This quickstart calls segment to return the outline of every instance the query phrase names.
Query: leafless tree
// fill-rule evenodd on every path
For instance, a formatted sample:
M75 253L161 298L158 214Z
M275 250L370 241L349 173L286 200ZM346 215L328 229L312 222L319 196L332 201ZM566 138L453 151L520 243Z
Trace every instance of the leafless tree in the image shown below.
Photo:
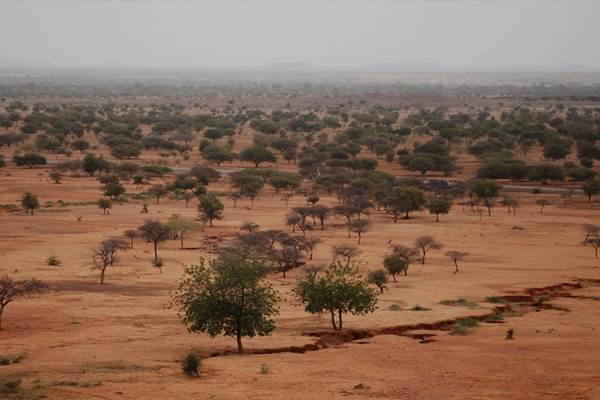
M585 240L584 245L588 245L594 248L595 252L595 258L598 258L598 251L600 247L600 237L596 236L591 236Z
M334 244L333 248L334 262L339 258L345 259L345 266L349 266L352 258L358 256L361 252L357 247L350 245L343 245L335 246Z
M459 271L458 263L464 259L468 254L467 252L463 252L454 250L450 251L448 251L444 254L448 257L454 262L455 268L454 274L458 273Z
M127 249L127 243L123 240L119 238L110 238L105 240L104 240L96 247L92 249L92 255L91 259L93 266L92 268L100 270L100 284L104 283L106 269L110 266L114 266L118 261L118 253L122 250Z
M20 280L16 281L7 275L5 275L0 278L0 330L2 330L2 317L6 306L15 300L22 297L30 297L42 291L48 287L41 281L34 279Z
M144 224L138 228L143 234L147 236L148 241L152 242L154 246L154 260L157 261L158 259L157 249L160 242L168 240L171 236L172 233L168 226L159 222L159 221L149 219L145 220Z
M584 245L587 245L587 240L592 237L596 237L600 236L600 226L593 224L583 224L582 229L584 231L585 235L583 242Z
M304 247L306 248L309 253L309 260L312 260L313 258L314 249L323 241L319 238L305 238L303 242Z
M359 219L352 221L349 225L349 230L357 234L358 238L358 245L362 244L361 243L362 235L368 230L370 226L370 222L368 220L364 219Z
M130 241L130 248L133 249L134 247L134 239L140 235L140 233L138 230L134 229L129 229L124 231L124 236L128 238Z
M432 250L438 250L443 247L442 243L438 241L430 235L425 235L417 238L414 243L415 248L416 248L420 251L422 255L421 260L421 264L425 264L426 256L427 253Z

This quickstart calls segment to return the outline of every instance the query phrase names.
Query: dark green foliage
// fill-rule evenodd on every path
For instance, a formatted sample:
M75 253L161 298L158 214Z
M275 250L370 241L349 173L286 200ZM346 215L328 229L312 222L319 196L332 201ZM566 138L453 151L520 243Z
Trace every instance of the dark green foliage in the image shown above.
M214 219L219 220L223 218L223 214L224 206L222 202L214 195L206 195L201 197L198 205L198 210L201 214L201 218L209 222L209 226L212 227Z
M305 276L299 280L294 291L296 295L305 306L305 310L310 313L322 313L326 312L330 314L333 330L341 330L343 326L343 314L348 313L360 315L373 312L376 307L377 300L375 292L369 287L368 282L359 276L358 269L355 265L345 265L339 262L328 266L323 272L315 270L307 272Z
M195 377L199 376L200 361L198 357L195 353L189 353L185 358L182 363L182 369L185 375L191 377Z
M221 255L206 266L202 258L199 264L186 267L184 277L173 300L180 306L182 322L193 332L205 332L214 337L220 334L237 337L237 348L239 353L243 353L242 337L267 336L276 328L273 318L278 312L275 304L279 299L276 291L268 284L262 282L267 269L261 262L245 259L233 253L229 252Z
M46 158L39 154L35 153L27 153L19 157L18 155L13 156L13 160L17 166L28 166L32 168L37 165L44 165L47 163Z
M40 204L38 199L37 196L30 192L27 192L22 195L21 202L22 207L27 211L25 212L30 212L32 216L34 214L34 210L40 207Z

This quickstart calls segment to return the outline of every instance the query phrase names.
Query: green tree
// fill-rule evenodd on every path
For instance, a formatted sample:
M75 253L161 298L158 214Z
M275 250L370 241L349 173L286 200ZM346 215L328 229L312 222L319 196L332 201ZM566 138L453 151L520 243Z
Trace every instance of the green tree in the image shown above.
M87 173L91 176L95 176L93 175L100 169L101 165L101 159L94 155L94 154L89 153L84 156L82 163L82 167L83 171Z
M330 314L333 330L341 330L343 326L343 314L348 313L359 315L374 312L377 302L376 294L369 285L368 281L362 278L358 272L358 268L354 265L345 265L341 263L335 263L326 268L324 272L317 270L308 271L304 277L299 280L294 290L297 297L305 306L305 310L310 313L317 314L326 312Z
M113 199L118 197L122 195L126 192L126 190L123 185L118 182L107 182L104 188L104 195L113 198Z
M264 264L253 260L247 260L232 253L225 253L209 263L208 267L202 258L199 264L186 267L184 276L174 297L175 303L179 305L182 315L182 323L188 325L188 329L193 332L205 332L214 337L220 334L236 337L238 353L243 353L242 337L268 336L275 328L274 316L278 313L276 304L279 299L278 295L271 285L263 282L266 271Z
M184 243L184 236L191 232L199 230L201 226L189 219L182 217L178 215L174 215L167 221L167 226L171 231L176 232L179 237L180 241L180 248L183 249Z
M223 217L224 204L214 195L207 195L200 198L198 206L198 211L200 212L202 220L208 221L210 227L213 227L213 220L221 220Z
M422 209L426 203L425 195L422 190L410 187L397 187L391 189L389 194L384 201L387 208L388 213L392 214L395 222L396 222L401 214L405 214L405 219L409 219L409 212L418 211Z
M501 185L495 181L491 180L475 180L470 183L470 188L472 193L476 196L478 200L482 201L484 205L487 209L490 216L491 216L491 211L499 194L501 187Z
M27 153L19 157L18 155L13 156L13 160L17 166L28 166L32 168L37 165L45 165L47 162L46 158L39 154L35 153Z
M24 209L32 215L34 214L34 210L39 208L40 206L39 200L38 200L37 196L30 192L27 192L22 195L21 204Z
M368 279L369 283L373 284L378 287L382 295L387 287L388 277L386 271L382 269L377 269L379 270L374 270L369 272L367 279Z
M276 162L277 160L275 154L265 147L256 145L250 147L243 150L240 154L240 158L241 160L254 163L255 167L258 168L262 163L269 162Z
M98 202L98 207L102 209L103 209L103 214L105 215L109 215L109 210L112 206L112 202L108 199L104 198L100 198Z
M168 189L163 185L154 185L148 189L148 193L155 197L156 201L156 204L159 204L160 198L164 196L168 193Z
M401 273L407 271L409 265L407 261L398 254L392 254L385 257L383 263L384 267L388 273L392 276L394 282L397 282L396 276Z
M436 216L435 222L439 222L439 214L448 214L452 207L453 203L451 199L446 197L433 197L428 200L426 206L430 213Z
M600 181L595 179L593 179L586 182L582 185L582 189L584 193L588 198L588 202L591 202L592 198L592 196L600 194Z

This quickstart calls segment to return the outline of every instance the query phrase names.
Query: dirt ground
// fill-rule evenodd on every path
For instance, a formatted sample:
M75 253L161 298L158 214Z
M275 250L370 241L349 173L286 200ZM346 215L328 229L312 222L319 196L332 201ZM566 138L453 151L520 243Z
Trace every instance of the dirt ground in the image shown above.
M55 202L30 216L0 210L0 274L8 273L17 279L35 277L48 283L51 290L41 296L19 301L7 307L0 336L0 355L25 355L21 363L0 367L0 377L22 377L28 396L44 395L51 399L259 399L385 398L394 399L600 399L600 360L600 302L600 270L592 248L582 246L581 225L598 219L598 205L577 197L566 206L560 196L542 195L553 203L540 213L533 194L516 194L522 206L514 217L498 206L491 217L475 215L457 204L438 224L426 211L394 224L390 216L376 211L371 214L372 228L363 236L360 259L362 271L379 268L392 243L411 245L415 238L426 233L444 243L444 250L431 252L425 265L413 264L407 277L402 276L380 297L377 312L366 316L347 316L345 335L317 337L311 334L330 330L328 318L306 314L290 292L302 269L293 271L285 279L275 274L268 277L282 296L276 330L272 336L244 340L248 352L264 354L208 356L234 349L235 339L188 333L170 304L169 292L175 289L185 266L207 256L207 238L214 236L226 239L233 235L243 221L255 221L264 229L286 229L283 218L290 208L305 203L300 196L292 198L288 208L278 195L267 190L253 206L241 200L235 209L225 197L225 218L206 230L189 236L180 250L178 239L160 244L159 254L165 261L164 274L151 266L152 247L138 238L133 249L123 253L119 266L108 270L105 284L100 286L98 272L90 270L90 248L104 238L121 235L124 230L140 226L146 217L165 221L175 212L194 219L197 215L195 199L186 209L183 201L164 200L149 207L149 214L140 214L141 202L133 200L113 207L106 217L96 205L85 204L100 198L100 182L88 177L67 177L58 185L47 178L47 169L20 169L5 167L0 178L0 204L16 203L22 192L35 191L42 203ZM499 323L482 323L469 336L451 335L440 321L490 314L498 304L486 302L486 296L530 296L510 305L513 310ZM356 237L348 238L340 219L327 219L325 229L307 233L324 241L316 250L314 264L330 263L332 244L356 244ZM201 378L186 378L181 372L181 360L191 350L204 356ZM470 252L458 274L443 253L446 249ZM441 305L439 301L466 298L468 306ZM527 293L526 289L552 286L563 283L574 284L562 287ZM50 255L58 256L62 265L54 267L45 264ZM547 297L545 305L531 306L539 294ZM227 183L216 183L210 190L227 191ZM509 327L515 330L515 340L504 339ZM335 198L323 197L320 203L334 206ZM127 184L128 192L144 191ZM411 311L416 304L430 310ZM431 341L422 342L423 334L431 334ZM58 199L68 203L58 207Z

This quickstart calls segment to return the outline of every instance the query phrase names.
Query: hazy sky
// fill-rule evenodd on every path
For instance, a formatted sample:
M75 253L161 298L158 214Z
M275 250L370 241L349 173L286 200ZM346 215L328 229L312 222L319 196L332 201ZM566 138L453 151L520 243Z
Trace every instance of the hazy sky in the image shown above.
M424 62L456 66L529 64L546 65L578 64L600 68L600 1L358 1L159 1L56 1L0 0L0 60L19 61L45 61L57 66L139 66L153 67L174 66L255 66L275 62L306 62L324 66L357 66L375 63Z

